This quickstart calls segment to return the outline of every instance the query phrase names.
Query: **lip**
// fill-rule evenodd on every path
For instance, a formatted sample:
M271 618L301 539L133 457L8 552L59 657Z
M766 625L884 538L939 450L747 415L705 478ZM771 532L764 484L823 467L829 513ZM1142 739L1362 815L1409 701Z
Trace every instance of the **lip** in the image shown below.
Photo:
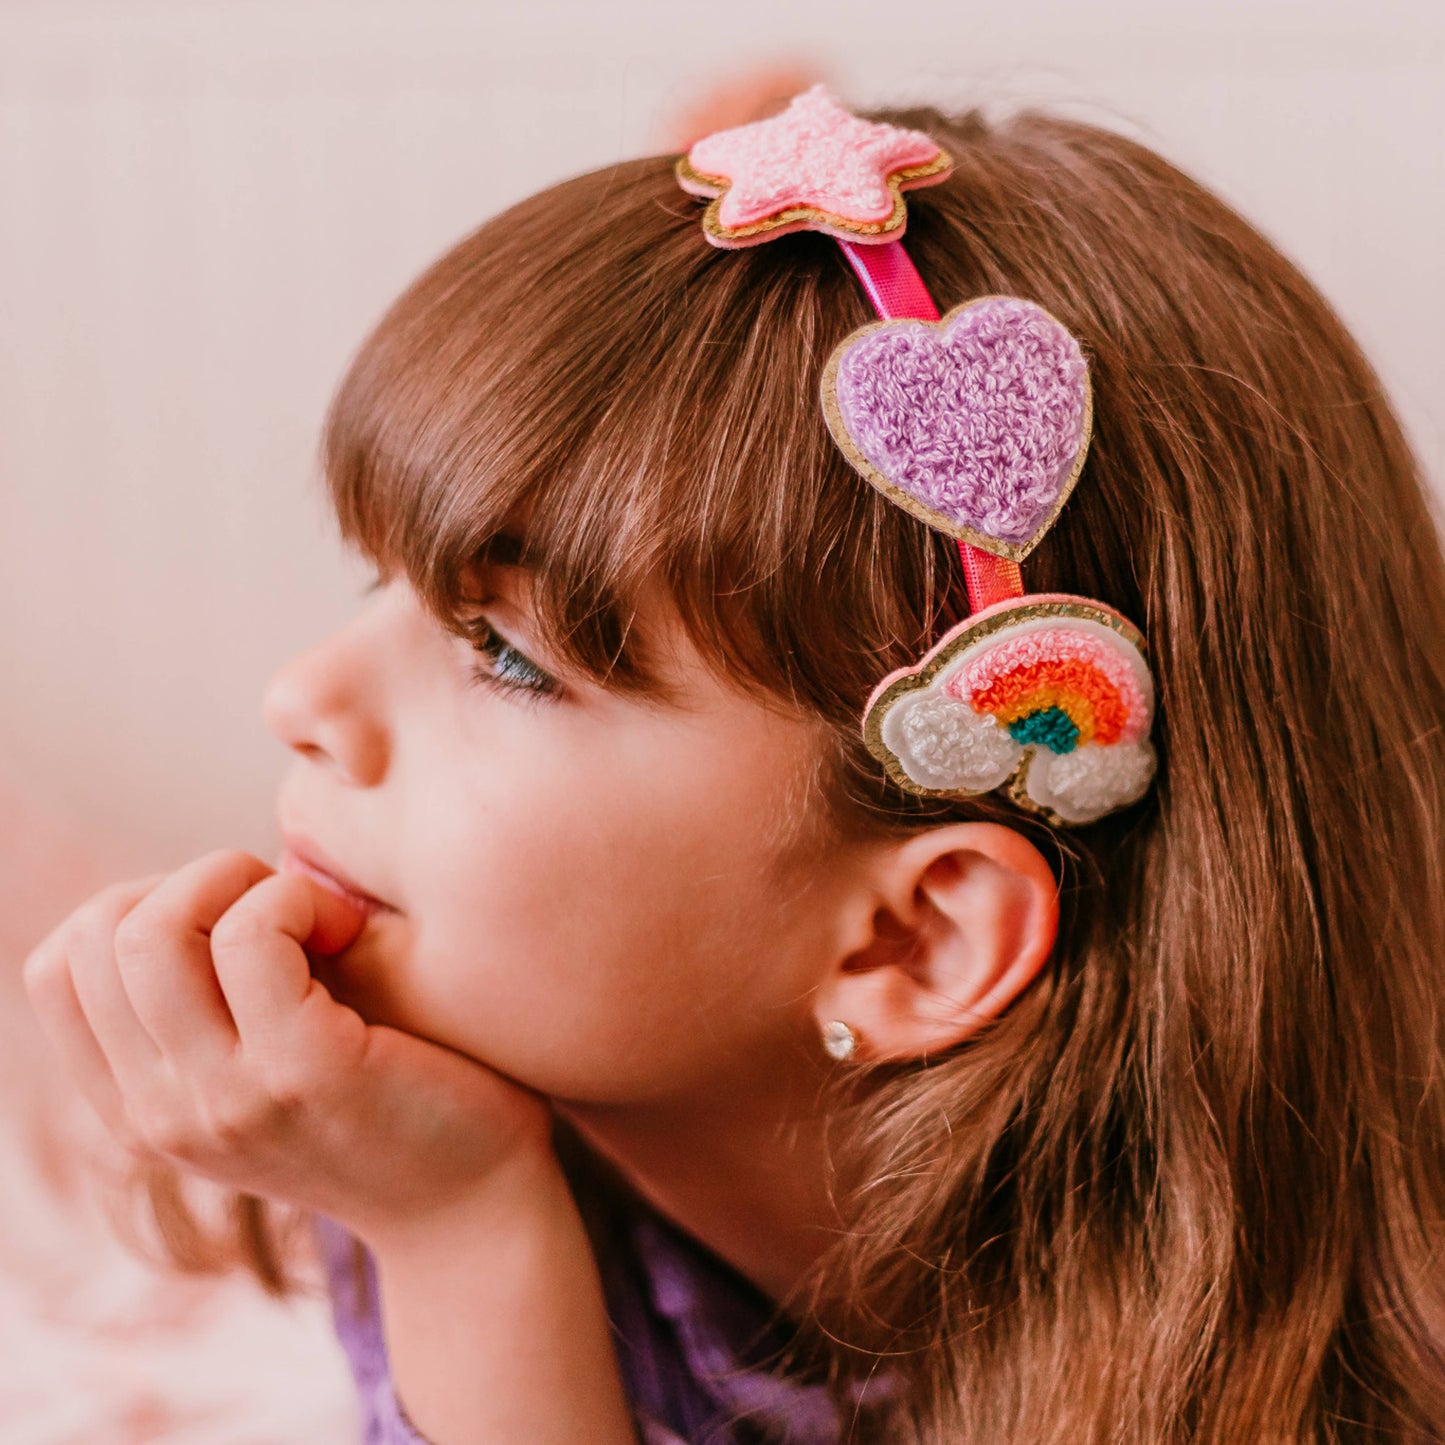
M323 887L363 907L369 916L378 912L393 913L397 911L393 906L365 890L308 837L283 830L282 835L284 850L277 866L279 871L291 871L306 874Z

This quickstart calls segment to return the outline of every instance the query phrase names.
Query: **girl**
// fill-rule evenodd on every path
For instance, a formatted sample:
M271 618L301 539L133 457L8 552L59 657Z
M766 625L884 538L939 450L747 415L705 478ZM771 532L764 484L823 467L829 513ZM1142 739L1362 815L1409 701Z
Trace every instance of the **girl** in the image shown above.
M1004 790L946 799L901 788L863 743L858 718L873 686L969 614L953 542L862 481L830 439L817 406L824 360L873 313L832 238L804 232L733 253L707 245L668 156L619 165L545 190L481 227L417 279L363 345L326 418L324 468L343 534L377 565L377 587L352 624L283 668L266 694L267 720L295 755L277 804L287 848L276 868L234 851L100 893L37 948L25 972L37 1011L101 1115L131 1149L176 1263L218 1269L239 1256L278 1294L285 1231L313 1220L374 1441L1236 1442L1438 1440L1445 1415L1445 1119L1442 1068L1445 572L1417 467L1368 363L1305 279L1225 205L1140 145L1086 125L1026 112L1002 124L922 110L874 117L929 133L954 157L951 178L909 196L907 250L941 306L998 294L1036 301L1082 341L1093 386L1093 442L1074 494L1024 566L1030 590L1097 597L1141 626L1155 683L1157 777L1138 800L1082 827L1051 822ZM230 1186L229 1228L214 1240L187 1210L180 1169Z

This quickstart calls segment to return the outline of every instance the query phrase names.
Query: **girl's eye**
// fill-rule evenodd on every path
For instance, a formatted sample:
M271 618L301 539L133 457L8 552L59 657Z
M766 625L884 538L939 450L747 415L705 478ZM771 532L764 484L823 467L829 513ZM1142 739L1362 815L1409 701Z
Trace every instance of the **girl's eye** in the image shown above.
M472 669L472 678L476 683L525 696L525 700L539 700L557 696L561 690L558 681L536 664L498 633L484 617L476 616L466 620L466 632L480 660Z

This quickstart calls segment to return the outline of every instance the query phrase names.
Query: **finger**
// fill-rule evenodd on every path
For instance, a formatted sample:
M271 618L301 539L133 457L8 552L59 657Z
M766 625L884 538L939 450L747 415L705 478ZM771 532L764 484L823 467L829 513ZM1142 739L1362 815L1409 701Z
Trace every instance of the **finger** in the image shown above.
M343 952L358 936L368 917L368 912L350 900L322 887L318 893L313 926L309 935L302 940L305 950L310 954L328 958Z
M171 1072L158 1047L136 1013L120 975L116 955L116 935L141 899L124 908L100 906L81 910L67 951L77 1000L128 1104L149 1095L157 1079Z
M360 933L367 916L366 911L300 873L281 872L264 879L238 900L212 930L211 949L215 972L241 1036L243 1048L283 1047L294 1026L295 1014L316 986L304 946L322 939L330 952L338 952Z
M125 1144L134 1143L134 1133L119 1089L108 1061L97 1042L78 1000L68 968L30 989L31 1005L51 1046L73 1083L112 1135Z
M130 912L115 936L117 967L128 998L151 1039L181 1075L202 1076L234 1056L239 1046L239 1032L213 968L210 931L233 903L273 870L258 858L237 849L209 853L175 871Z
M29 1000L52 1051L107 1129L123 1143L134 1145L135 1138L113 1070L81 1006L74 983L69 952L78 926L89 927L78 910L36 947L24 962L23 978ZM85 906L100 915L93 923L97 931L111 931L116 921L167 875L159 874L106 889Z

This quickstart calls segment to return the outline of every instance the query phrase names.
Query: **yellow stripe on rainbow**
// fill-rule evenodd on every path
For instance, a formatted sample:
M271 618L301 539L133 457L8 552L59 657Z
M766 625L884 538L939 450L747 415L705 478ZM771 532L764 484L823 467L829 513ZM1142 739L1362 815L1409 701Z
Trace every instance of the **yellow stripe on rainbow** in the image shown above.
M1127 708L1116 687L1096 666L1077 658L1058 658L1016 668L1000 676L986 688L973 694L970 701L976 711L990 713L1005 725L1053 706L1065 712L1078 730L1078 745L1092 742L1113 743L1119 739L1127 719Z

